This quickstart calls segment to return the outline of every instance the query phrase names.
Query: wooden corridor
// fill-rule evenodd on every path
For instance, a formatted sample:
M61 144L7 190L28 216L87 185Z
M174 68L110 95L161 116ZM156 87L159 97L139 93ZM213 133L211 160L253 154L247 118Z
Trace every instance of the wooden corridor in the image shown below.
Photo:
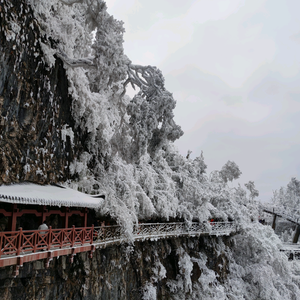
M135 225L133 229L133 233L126 235L123 227L117 226L84 227L80 228L73 227L66 229L52 229L51 227L47 230L24 230L5 232L0 232L0 243L1 247L0 256L0 267L15 266L15 277L19 272L19 267L22 267L24 263L42 259L45 259L45 267L49 267L50 261L55 257L65 255L69 255L72 263L75 254L82 252L89 252L90 259L96 249L105 247L109 245L149 239L153 239L170 238L180 236L189 236L212 235L219 236L228 235L236 231L236 225L234 222L192 223L188 227L186 223L178 222L176 223L146 223Z

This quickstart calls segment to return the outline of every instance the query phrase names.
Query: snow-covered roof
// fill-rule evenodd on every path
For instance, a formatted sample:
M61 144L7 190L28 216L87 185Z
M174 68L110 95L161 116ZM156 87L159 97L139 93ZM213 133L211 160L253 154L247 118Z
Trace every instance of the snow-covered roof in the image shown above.
M19 204L29 204L46 205L55 206L78 207L98 208L102 204L103 199L96 195L94 196L82 193L72 189L60 186L54 185L41 185L29 183L23 183L21 184L4 185L0 186L0 202L3 202Z

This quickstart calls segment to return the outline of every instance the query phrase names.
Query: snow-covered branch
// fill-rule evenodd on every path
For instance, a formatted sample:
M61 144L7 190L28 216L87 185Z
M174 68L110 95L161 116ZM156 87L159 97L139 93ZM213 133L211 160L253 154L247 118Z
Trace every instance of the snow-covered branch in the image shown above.
M132 86L134 90L136 85L137 86L141 89L144 94L149 94L147 93L150 88L152 93L153 91L153 87L157 93L161 94L165 90L164 85L164 78L161 72L157 67L136 65L130 64L129 66L128 64L128 69L127 73L128 77L124 84L124 88L129 82Z
M106 9L106 4L104 1L100 0L94 1L96 0L87 0L85 1L86 3L88 8L87 11L87 20L89 16L95 24L99 24L98 19L99 13L105 9ZM83 3L84 1L85 0L60 0L60 2L68 6L72 6L74 4L79 3Z
M63 3L63 4L71 6L72 5L76 3L81 3L84 1L82 0L61 0L59 1Z
M96 66L94 63L94 57L90 57L75 59L69 58L59 47L58 50L56 53L57 56L62 59L64 63L73 68L77 67L90 68L95 68Z

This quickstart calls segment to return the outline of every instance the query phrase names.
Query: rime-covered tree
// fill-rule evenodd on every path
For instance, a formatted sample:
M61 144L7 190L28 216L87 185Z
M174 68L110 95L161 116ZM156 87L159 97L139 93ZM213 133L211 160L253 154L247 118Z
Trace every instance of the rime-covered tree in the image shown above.
M220 175L221 177L224 181L226 183L229 181L233 181L234 179L238 179L242 173L239 169L238 165L234 162L232 161L228 161L222 168L220 172Z
M245 183L245 187L249 190L250 194L250 197L253 201L254 199L254 198L259 196L259 191L255 189L255 186L254 181L250 181L247 183Z
M236 222L237 230L234 235L225 238L202 237L200 245L196 238L176 238L176 245L181 242L194 249L192 258L179 247L175 255L178 259L179 277L172 279L166 278L168 288L173 291L174 299L228 299L300 299L299 278L299 269L296 264L291 265L279 250L281 243L269 226L262 226L257 221L257 206L255 201L250 201L245 190L240 186L231 189L226 183L240 176L239 168L232 162L226 164L221 170L207 174L203 154L194 159L181 156L171 141L181 136L181 129L174 123L172 111L176 102L164 86L164 78L156 67L133 65L124 54L122 46L123 25L108 15L104 1L98 0L21 0L17 1L1 1L0 36L12 51L5 51L7 56L0 56L0 64L6 68L7 64L12 64L12 70L18 70L18 64L25 65L21 58L24 53L31 58L39 56L38 76L46 70L65 82L64 87L70 95L63 94L61 102L69 101L63 109L68 111L68 116L61 125L59 111L54 104L48 82L41 76L42 89L48 94L37 108L37 113L42 112L46 104L57 116L51 120L50 128L64 139L69 140L71 149L77 148L76 156L71 156L67 163L60 165L61 170L70 169L70 175L61 184L90 193L104 192L107 196L100 209L100 214L109 214L131 234L133 223L151 218L161 221L173 218L184 220L188 227L192 221L206 222L212 217ZM290 199L297 208L299 197L299 182L295 179L285 188L280 189L280 202ZM30 19L31 36L40 36L34 42L37 52L31 52L30 46L25 46L26 37L20 30ZM158 271L163 269L164 258L160 257L162 266L151 268L149 289L160 284L155 280ZM211 268L211 257L207 257L202 250L207 246L219 254L219 261ZM12 101L16 97L21 100L16 107L20 108L30 93L13 93L9 91ZM133 100L124 94L127 84L132 84L138 91ZM29 19L17 17L14 5L25 14L35 14ZM257 195L253 182L246 184L252 199ZM190 281L195 266L201 275L198 280ZM13 135L2 138L7 145L13 140ZM216 269L227 275L219 279ZM28 74L35 69L28 63ZM146 297L157 297L155 290ZM37 126L33 129L40 135L41 128ZM45 153L46 148L42 144L40 150ZM21 83L23 78L16 72ZM17 109L10 112L13 117ZM57 74L58 65L62 72ZM60 59L64 61L64 71ZM156 243L151 243L154 251ZM5 110L6 103L0 108ZM22 155L27 159L25 150ZM41 163L36 160L32 165ZM33 102L37 100L30 96ZM16 163L11 159L10 164Z
M290 181L287 185L286 187L282 187L278 190L274 190L272 200L275 205L279 206L283 206L286 211L294 214L297 211L299 211L300 199L300 181L298 180L294 177L292 177Z
M35 13L39 22L46 32L49 43L43 45L46 60L53 65L53 60L60 58L64 63L69 83L69 92L72 97L72 113L76 125L64 126L70 135L78 130L85 133L82 147L84 151L72 161L69 167L73 178L67 184L71 187L94 193L104 190L108 196L101 209L102 213L110 213L123 225L129 228L139 218L153 217L166 219L179 217L190 221L196 219L203 221L214 215L226 220L228 210L231 218L237 218L240 204L234 204L236 197L223 182L232 180L241 174L235 163L228 163L221 172L207 174L203 154L194 159L182 157L171 143L183 134L180 128L173 120L173 110L176 103L171 93L166 90L162 73L159 69L153 66L143 66L132 64L123 51L123 31L122 22L117 21L107 13L104 1L80 0L60 1L50 0L46 2L35 1ZM138 91L132 99L125 95L128 84Z
M75 59L69 58L62 48L58 47L57 55L70 67L84 67L90 70L88 74L90 82L90 87L92 92L100 92L106 89L115 90L119 89L118 85L123 82L124 91L119 95L120 125L115 127L115 133L113 136L113 143L119 152L123 154L125 159L136 161L147 151L152 157L168 141L174 141L180 137L183 133L180 126L176 125L173 119L173 111L176 103L171 93L166 90L164 86L164 78L161 72L158 68L150 66L143 66L131 64L130 60L123 54L123 24L107 14L105 2L100 0L94 2L88 1L61 1L67 5L72 5L76 3L85 3L87 6L86 12L87 20L91 23L90 27L96 29L96 33L95 40L91 48L93 49L93 56L84 58ZM122 108L124 102L123 97L126 90L126 86L130 83L133 88L139 88L139 91L127 106L126 111ZM121 151L125 148L120 149L120 144L124 145L124 133L128 133L132 140L125 141L128 151ZM124 116L126 112L129 116L129 123L124 122ZM130 154L130 158L125 156ZM112 85L116 85L115 89Z

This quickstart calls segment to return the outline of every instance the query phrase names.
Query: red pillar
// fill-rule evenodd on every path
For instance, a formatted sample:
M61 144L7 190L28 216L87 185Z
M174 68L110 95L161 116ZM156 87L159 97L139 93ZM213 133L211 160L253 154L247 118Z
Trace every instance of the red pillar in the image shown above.
M16 255L19 256L21 252L22 240L23 236L22 227L20 227L20 230L18 238L16 242L17 242L16 247L17 248Z
M19 210L17 207L17 204L13 204L12 214L11 223L11 231L16 231L17 213L19 212Z
M41 219L42 217L41 221L41 225L45 219L46 221L46 218L48 210L47 210L45 205L43 205L42 210L42 214Z
M68 223L69 213L69 209L67 206L65 209L65 228L68 228Z
M87 227L87 219L88 209L86 208L84 208L84 222L83 227Z

